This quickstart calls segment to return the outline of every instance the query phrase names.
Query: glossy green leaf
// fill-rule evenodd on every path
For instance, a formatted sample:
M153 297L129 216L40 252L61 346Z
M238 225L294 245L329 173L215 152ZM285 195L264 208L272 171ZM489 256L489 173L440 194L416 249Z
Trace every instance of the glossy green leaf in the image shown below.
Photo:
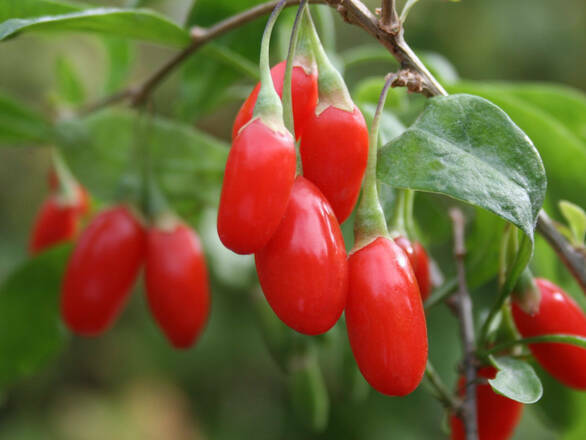
M566 220L568 224L572 234L574 244L578 246L583 245L586 234L586 212L579 206L567 201L563 200L559 202L559 208Z
M83 9L79 3L57 0L2 0L0 3L0 22L13 18L23 18L36 17L46 15L53 15L64 14L77 11Z
M183 47L189 44L190 37L188 32L158 13L145 9L95 8L61 14L26 18L12 18L0 23L0 41L15 36L20 33L36 31L74 31L99 33L124 38L146 41L158 44L179 47Z
M84 101L85 97L85 92L83 84L73 65L68 58L61 56L57 58L56 65L57 92L59 97L68 103L78 105Z
M526 404L531 404L537 402L543 396L543 387L539 378L532 367L527 362L508 357L501 357L499 358L492 358L494 364L498 371L495 378L487 380L494 391L511 399Z
M547 95L552 103L562 101L559 105L546 105L544 97L538 100L535 93L532 99L528 99L529 94L523 85L464 82L448 87L449 93L472 93L489 99L504 110L532 140L539 152L547 171L548 187L548 195L554 201L561 199L569 200L581 206L586 206L586 180L584 174L586 159L586 144L580 136L580 130L575 131L566 122L566 112L559 109L567 105L571 112L578 115L574 119L585 118L581 99L559 98L554 100L554 88L550 88ZM579 92L573 92L575 96L584 96ZM572 123L572 126L581 126L581 123ZM578 103L571 106L571 102Z
M31 109L0 91L0 144L14 145L47 142L51 135L51 129L49 125L42 115Z
M0 360L0 387L4 387L29 375L46 364L60 351L67 339L67 334L60 321L59 308L59 295L62 276L72 246L66 245L49 250L26 262L13 272L3 283L0 288Z
M401 135L380 150L377 172L378 179L397 187L442 194L487 210L507 220L523 231L526 238L505 289L509 289L528 262L532 251L534 225L545 196L546 181L544 168L538 153L530 140L500 108L486 100L472 95L454 95L447 97L434 97L416 122Z
M209 204L213 205L217 204L228 148L227 144L201 132L191 126L162 118L143 115L141 120L139 114L132 111L118 110L106 110L81 119L63 121L57 125L58 143L74 173L99 198L111 200L118 191L121 177L135 165L138 148L149 148L154 174L174 207L187 216L199 206Z

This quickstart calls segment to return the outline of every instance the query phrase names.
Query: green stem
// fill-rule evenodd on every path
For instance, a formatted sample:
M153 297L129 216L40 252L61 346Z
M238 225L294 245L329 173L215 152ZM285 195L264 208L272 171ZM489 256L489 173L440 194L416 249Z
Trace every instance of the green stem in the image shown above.
M440 303L447 298L456 290L458 286L458 282L457 277L453 277L436 289L434 291L430 297L426 300L424 304L425 310L428 310Z
M316 60L318 71L318 86L319 96L316 111L318 115L328 107L333 106L337 108L351 112L354 110L354 105L343 78L330 61L321 43L310 13L309 8L306 8L306 14L304 14L303 27L309 37L312 50Z
M481 351L480 355L485 357L489 355L501 352L517 345L525 345L541 343L564 343L580 347L586 349L586 338L581 336L564 334L546 334L548 335L543 335L525 338L504 342L488 349Z
M355 227L355 231L356 241L355 248L359 248L376 236L387 236L388 232L384 215L378 196L376 177L377 154L378 148L378 138L380 119L388 92L393 79L393 75L387 75L373 119L369 136L369 147L367 164L363 186L361 201L356 214Z
M307 4L307 0L303 0L298 8L291 34L283 83L282 98L282 102L284 110L284 120L286 128L295 136L294 125L294 120L292 98L292 77L293 65L297 48L297 43L299 35L301 19Z
M78 183L66 164L61 154L57 148L53 147L51 150L51 158L54 171L57 177L60 196L65 202L76 203L78 200L79 195L77 191Z
M428 360L426 367L425 374L431 387L435 390L436 398L448 409L453 412L457 412L460 405L458 400L444 383L430 361Z
M273 10L269 18L265 27L261 43L261 48L259 65L261 82L261 86L253 113L253 118L260 117L264 123L277 131L283 131L283 110L280 98L276 91L271 77L269 56L271 35L276 21L280 13L285 6L287 0L281 0Z
M394 206L393 215L389 224L389 228L391 232L391 235L400 235L410 239L410 240L414 239L415 235L413 220L414 191L409 189L396 189L396 198Z

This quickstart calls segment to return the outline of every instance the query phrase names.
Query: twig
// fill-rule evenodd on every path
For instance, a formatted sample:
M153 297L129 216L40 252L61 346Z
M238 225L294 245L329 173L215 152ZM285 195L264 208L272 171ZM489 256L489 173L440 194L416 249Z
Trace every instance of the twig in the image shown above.
M466 380L466 392L462 407L461 416L464 422L467 440L478 440L478 433L476 409L476 373L474 327L471 300L467 288L464 260L466 253L464 236L465 222L464 217L460 209L456 208L451 208L450 213L453 222L454 240L454 256L456 261L459 287L457 292L454 296L454 300L460 321L461 335L463 343L465 376Z
M132 106L138 106L142 104L165 78L193 53L210 41L257 18L267 14L272 11L278 2L274 0L254 7L219 22L208 28L194 27L191 31L192 43L174 56L156 71L140 85L126 89L88 106L79 113L83 115L129 99ZM288 0L285 5L286 7L299 4L301 0ZM309 0L310 3L323 3L325 0Z
M555 250L559 257L579 284L582 290L586 293L586 256L574 248L562 235L556 228L553 222L544 210L540 210L538 217L537 226L537 231L547 240L551 247Z
M430 361L428 361L426 367L425 374L431 387L435 390L436 397L444 406L447 409L454 414L458 413L460 409L461 403L453 394L443 382Z
M396 9L395 0L382 0L382 4L381 27L390 32L396 33L400 30L401 24Z

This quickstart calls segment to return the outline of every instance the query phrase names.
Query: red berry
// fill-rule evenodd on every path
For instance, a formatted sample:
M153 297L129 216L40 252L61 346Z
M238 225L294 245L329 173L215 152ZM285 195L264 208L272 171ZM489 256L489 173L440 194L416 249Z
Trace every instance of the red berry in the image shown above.
M422 299L424 301L428 298L431 292L431 286L429 264L429 259L424 247L419 242L411 243L411 241L405 237L401 236L395 238L395 242L406 254L410 262L417 280Z
M313 112L305 125L301 141L300 147L304 176L315 184L322 192L330 203L340 223L344 222L348 217L356 204L367 163L368 149L368 132L366 124L360 111L356 106L352 112L330 106L318 115Z
M35 255L45 249L60 243L73 239L77 234L81 217L87 213L89 206L89 197L87 192L83 187L78 186L79 195L77 201L72 202L62 201L57 194L52 194L46 199L38 213L33 228L29 245L29 251L31 255Z
M306 121L314 110L316 105L318 96L317 79L317 73L314 69L309 75L301 65L294 65L292 72L292 98L295 130L296 138L300 137ZM235 119L232 132L232 139L235 139L241 127L248 123L252 118L254 108L260 88L260 83L258 83L240 109ZM282 61L271 69L271 74L274 86L279 96L282 95L283 82L286 65L286 61Z
M505 440L511 437L521 417L522 413L523 405L516 401L495 393L490 385L486 383L481 383L476 386L478 435L478 440ZM451 414L450 420L452 440L466 440L464 425L460 418ZM496 369L489 367L478 369L478 378L491 379L496 376ZM465 394L466 381L464 377L460 377L458 383L458 393L462 398Z
M533 315L526 313L514 300L512 306L513 317L517 328L523 337L531 337L548 334L568 334L586 337L586 316L574 300L559 287L544 279L535 279L536 283L541 295L537 312ZM558 380L567 386L578 389L586 390L586 349L562 343L540 343L529 345L531 352L542 367Z
M187 226L180 224L168 231L152 227L148 232L145 271L146 294L151 312L157 323L173 346L177 348L188 348L197 340L207 321L210 305L208 278L204 254L197 234Z
M421 298L415 277L405 254L392 240L384 237L379 237L370 243L352 254L349 259L349 290L346 311L347 329L351 347L358 365L363 375L373 388L384 394L396 396L401 396L411 393L419 384L424 373L427 360L428 347L425 317Z
M266 246L256 253L256 266L261 286L269 303L276 314L286 325L302 333L313 335L324 333L334 325L341 315L346 304L347 288L347 266L345 246L340 228L332 209L317 187L301 176L296 179L284 217L276 232Z
M275 131L264 124L261 119L257 119L242 129L234 141L226 165L218 215L218 231L220 239L226 247L240 254L254 253L262 248L269 240L277 228L283 216L295 178L296 162L294 140L290 134Z
M134 283L144 256L145 235L142 227L129 211L122 205L102 212L94 218L81 235L67 265L62 288L61 309L63 320L73 332L84 335L98 335L108 328L119 313L127 298Z
M29 248L30 254L34 255L51 246L73 239L77 231L79 219L77 207L60 203L57 196L51 195L43 204L37 216L33 228Z

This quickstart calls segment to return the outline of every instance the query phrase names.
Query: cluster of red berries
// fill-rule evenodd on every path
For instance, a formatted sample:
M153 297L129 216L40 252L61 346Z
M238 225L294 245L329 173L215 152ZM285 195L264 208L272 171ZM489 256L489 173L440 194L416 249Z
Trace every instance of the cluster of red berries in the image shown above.
M399 236L395 242L387 237L380 237L353 252L348 259L340 226L349 216L356 205L367 164L369 145L368 129L362 114L352 101L345 107L337 104L318 88L318 70L295 62L292 73L291 90L295 134L298 141L303 175L296 175L295 139L284 127L272 125L270 119L252 115L262 84L256 87L240 109L233 126L233 143L226 166L218 215L218 233L225 246L239 254L254 254L259 281L266 298L276 315L291 328L303 334L316 335L329 331L345 310L349 339L359 367L370 384L380 392L391 395L405 395L414 390L422 378L427 358L427 338L422 296L427 297L430 289L428 256L421 245ZM283 60L270 71L276 92L281 95L286 64Z
M545 279L537 278L535 282L537 296L528 301L524 300L527 292L518 292L519 296L514 294L511 307L514 323L522 337L526 338L552 334L564 334L586 337L586 315L574 300L559 287ZM516 401L495 393L485 380L495 378L496 370L490 366L477 370L480 381L476 388L478 428L480 440L505 440L511 437L520 419L523 405ZM529 344L529 348L536 361L549 373L564 385L579 390L586 390L586 349L567 344L550 342ZM463 423L458 417L452 416L450 421L452 429L452 440L462 440L466 439ZM465 377L460 377L458 384L458 394L464 395Z
M207 271L203 252L197 233L171 214L164 215L145 227L143 219L126 205L118 205L102 211L93 218L77 239L74 250L68 261L62 285L61 310L62 318L72 332L86 336L95 336L101 334L111 326L125 305L143 263L145 267L145 287L149 308L155 320L172 345L177 348L187 348L196 341L207 321L210 305L210 298ZM81 215L88 211L88 192L75 182L74 187L78 196L75 202L62 203L60 194L52 193L40 210L32 233L31 250L35 253L55 244L73 239L76 234Z

